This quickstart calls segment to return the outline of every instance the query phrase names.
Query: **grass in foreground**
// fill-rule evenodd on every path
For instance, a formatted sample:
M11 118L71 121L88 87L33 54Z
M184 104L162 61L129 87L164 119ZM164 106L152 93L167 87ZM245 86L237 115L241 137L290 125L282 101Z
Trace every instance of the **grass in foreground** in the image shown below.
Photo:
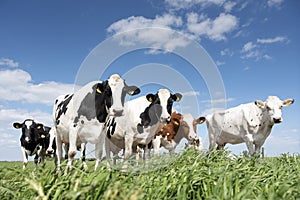
M261 159L257 159L242 157L235 159L228 158L228 152L211 152L210 154L195 152L192 148L178 155L171 156L167 155L154 159L144 166L139 166L138 170L129 170L125 173L118 170L108 170L103 163L97 171L93 171L94 162L88 162L90 170L86 172L76 168L69 175L63 175L55 173L53 162L48 161L43 169L40 165L39 170L33 171L33 165L24 170L21 169L22 164L17 162L0 162L0 199L103 199L300 199L300 155L291 155L285 154L278 157Z

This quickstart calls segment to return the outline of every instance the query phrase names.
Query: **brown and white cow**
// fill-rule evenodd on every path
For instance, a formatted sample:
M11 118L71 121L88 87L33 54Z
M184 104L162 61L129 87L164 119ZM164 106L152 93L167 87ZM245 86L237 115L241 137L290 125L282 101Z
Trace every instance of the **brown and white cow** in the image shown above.
M171 152L174 152L176 148L183 138L187 140L189 145L192 145L198 149L202 148L201 147L201 141L199 137L197 135L197 124L201 124L205 121L205 117L200 117L196 119L190 114L185 114L183 115L179 113L173 112L171 116L171 121L167 125L163 126L162 127L156 134L152 142L153 147L154 151L154 155L158 155L159 153L159 147L163 147Z

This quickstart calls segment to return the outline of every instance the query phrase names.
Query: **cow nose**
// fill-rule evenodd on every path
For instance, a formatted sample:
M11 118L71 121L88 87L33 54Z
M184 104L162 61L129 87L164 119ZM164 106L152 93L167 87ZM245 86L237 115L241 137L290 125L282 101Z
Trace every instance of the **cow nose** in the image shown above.
M281 123L282 122L282 118L281 117L279 118L273 118L274 123Z
M123 109L113 109L113 115L116 116L122 116L123 114Z
M47 155L54 154L54 150L52 149L47 149L46 153Z
M161 123L166 124L167 124L171 121L171 117L169 116L167 117L161 117L160 119Z

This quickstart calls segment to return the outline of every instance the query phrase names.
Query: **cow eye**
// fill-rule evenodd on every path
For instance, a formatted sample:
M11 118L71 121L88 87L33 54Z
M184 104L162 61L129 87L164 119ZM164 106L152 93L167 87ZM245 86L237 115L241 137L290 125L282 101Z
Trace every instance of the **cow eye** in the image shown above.
M266 108L268 111L272 109L268 106L266 106Z
M280 106L279 109L282 110L283 106Z

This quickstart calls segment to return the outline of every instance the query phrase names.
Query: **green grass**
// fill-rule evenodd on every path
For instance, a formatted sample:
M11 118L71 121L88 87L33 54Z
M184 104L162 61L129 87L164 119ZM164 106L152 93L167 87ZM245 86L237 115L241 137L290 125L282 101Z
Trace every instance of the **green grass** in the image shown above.
M43 169L40 165L38 170L33 170L34 166L31 162L26 170L22 170L22 162L0 162L0 199L90 199L300 199L300 155L294 155L284 154L278 157L259 159L240 157L234 160L227 157L227 152L197 153L190 149L178 155L165 155L156 159L151 159L148 164L139 166L137 171L135 166L126 172L118 170L109 170L103 163L97 171L93 171L94 161L88 161L89 171L84 171L80 170L77 163L72 172L66 175L62 174L57 174L54 168L53 161L47 161Z

